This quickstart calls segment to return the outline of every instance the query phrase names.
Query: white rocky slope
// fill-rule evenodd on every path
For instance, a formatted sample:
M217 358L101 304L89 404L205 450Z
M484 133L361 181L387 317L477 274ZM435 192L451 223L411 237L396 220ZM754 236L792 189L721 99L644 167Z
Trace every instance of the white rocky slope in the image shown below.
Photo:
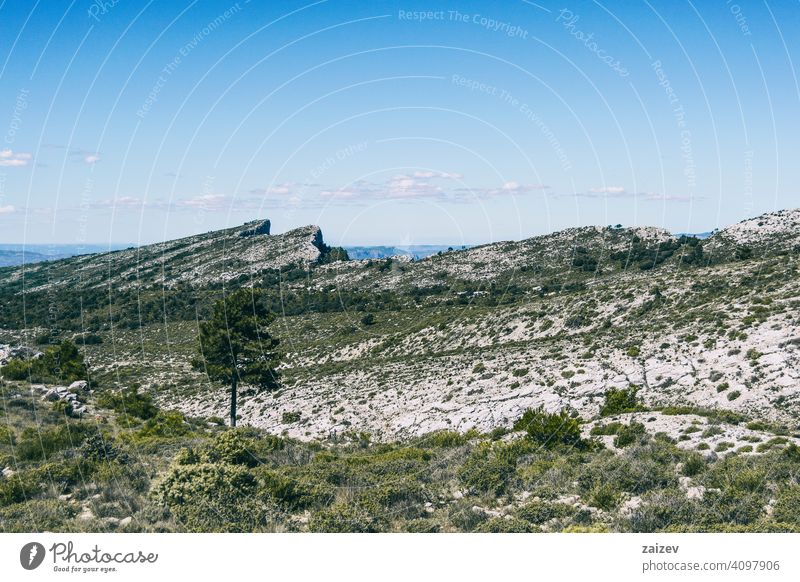
M734 411L750 418L796 426L800 408L800 284L794 264L788 265L790 277L781 275L750 292L740 290L730 297L713 295L713 285L750 285L748 274L765 266L758 261L712 267L703 272L705 281L713 281L711 300L697 302L697 271L618 277L613 284L598 284L578 297L543 297L524 304L469 314L455 312L447 324L420 328L407 321L397 321L396 332L387 338L361 334L352 342L316 352L294 342L287 366L299 371L297 379L277 395L263 394L244 398L240 408L244 422L301 438L324 438L352 431L364 431L381 440L414 436L440 429L487 431L499 426L509 427L528 408L542 405L549 410L575 409L586 421L596 416L607 390L637 385L643 402L650 407L683 406ZM188 413L224 416L227 398L221 389L218 394L193 400L170 400ZM594 306L587 323L577 328L569 327L570 312ZM663 307L639 314L652 299L651 285L663 287ZM286 413L300 413L300 422L286 422Z
M723 229L709 238L706 248L709 252L724 251L737 246L764 248L769 251L790 250L797 248L800 243L800 209L787 209L761 215L754 218L748 219Z

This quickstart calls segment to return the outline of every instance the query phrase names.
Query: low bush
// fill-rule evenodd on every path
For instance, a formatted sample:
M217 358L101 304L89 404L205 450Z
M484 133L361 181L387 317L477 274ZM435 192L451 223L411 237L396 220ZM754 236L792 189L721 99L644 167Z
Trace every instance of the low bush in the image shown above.
M483 533L532 533L539 530L530 523L524 520L514 518L508 519L504 517L494 517L483 522L476 527L473 531Z
M542 524L553 519L571 517L578 511L574 507L561 503L550 503L539 501L535 501L522 506L516 510L516 516L521 519L537 525Z
M226 464L203 463L194 465L175 465L154 488L153 496L157 502L167 507L179 522L189 531L222 532L243 532L263 530L269 523L269 505L257 497L258 484L255 476L244 467Z
M136 388L127 388L118 392L106 391L99 394L97 398L97 404L99 407L112 409L116 412L129 415L144 420L150 419L156 416L158 409L154 403L151 395L146 393L139 393Z
M183 415L177 411L159 411L154 417L147 420L144 424L135 434L135 438L166 438L184 436L190 432L190 428Z
M341 533L373 533L385 531L386 525L379 519L364 509L355 505L338 504L328 508L324 509L314 514L309 523L309 531L314 532Z
M519 456L527 450L517 442L508 444L497 442L495 443L482 443L476 447L458 471L458 475L462 483L470 489L478 492L499 495L507 490L511 479L515 474Z
M28 380L30 377L33 362L15 359L13 359L0 369L2 376L9 380L22 381Z
M618 448L623 448L646 440L647 434L646 430L643 424L635 422L631 422L630 424L624 425L617 431L617 435L614 440L614 446Z
M38 461L45 460L59 452L67 450L78 450L88 436L94 433L95 429L87 424L68 422L62 425L50 428L43 428L39 429L32 427L25 428L19 436L15 450L18 461Z
M703 456L697 453L690 453L682 464L681 471L682 475L690 477L696 476L705 470L707 466L705 459Z
M772 516L775 521L800 526L800 485L793 484L782 488L778 493L774 507Z
M621 389L612 388L605 393L604 402L600 410L600 416L609 416L629 412L634 412L642 408L638 401L637 396L638 388L634 386Z
M581 434L579 420L571 416L565 411L557 413L549 413L541 407L535 409L528 409L514 425L514 431L525 431L532 440L547 448L551 448L561 444L582 449L587 448L589 444L581 438Z
M214 436L210 443L209 443L200 454L201 461L209 463L222 463L252 467L257 466L261 461L252 453L252 444L248 439L244 437L241 430L234 429L225 431Z

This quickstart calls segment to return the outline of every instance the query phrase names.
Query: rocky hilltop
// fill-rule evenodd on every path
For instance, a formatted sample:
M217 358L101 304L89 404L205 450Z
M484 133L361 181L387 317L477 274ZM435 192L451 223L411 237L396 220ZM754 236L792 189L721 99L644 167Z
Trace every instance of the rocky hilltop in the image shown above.
M0 287L23 289L29 293L55 288L88 288L112 285L117 289L188 284L199 287L206 285L225 282L271 269L279 269L290 264L309 264L318 260L323 249L322 233L319 227L307 226L276 235L270 235L270 220L249 222L239 227L202 234L171 241L118 251L80 256L52 262L0 270Z
M708 240L708 251L722 255L738 249L742 252L771 253L777 252L796 251L800 248L800 209L790 209L777 211L746 220L723 229L713 234Z

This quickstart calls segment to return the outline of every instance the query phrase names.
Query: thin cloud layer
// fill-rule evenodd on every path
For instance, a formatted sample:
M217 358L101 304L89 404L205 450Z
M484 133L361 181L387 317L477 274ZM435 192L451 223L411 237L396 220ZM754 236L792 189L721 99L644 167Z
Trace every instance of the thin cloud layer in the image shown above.
M0 167L18 167L27 166L32 159L32 155L29 153L15 152L10 149L0 150Z

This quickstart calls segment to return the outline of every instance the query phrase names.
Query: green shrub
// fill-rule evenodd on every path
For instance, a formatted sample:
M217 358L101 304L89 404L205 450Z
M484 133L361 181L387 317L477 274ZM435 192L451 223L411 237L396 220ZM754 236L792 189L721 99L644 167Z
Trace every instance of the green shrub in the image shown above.
M7 426L0 425L0 446L6 445L6 446L10 445L13 446L16 442L16 436L14 431L11 427Z
M482 443L476 447L458 471L458 475L462 483L472 490L499 495L507 490L511 478L515 473L519 455L526 453L526 448L518 442L507 444L500 442L493 443Z
M46 349L42 357L32 363L32 375L38 379L59 381L68 384L78 380L88 380L88 371L82 355L75 344L69 340L63 340L60 344Z
M111 437L105 436L98 432L89 435L80 447L80 453L83 458L91 461L100 462L117 461L124 464L129 461L128 455L115 446Z
M7 533L26 533L42 531L65 531L70 529L71 522L77 514L77 507L54 499L32 499L22 503L16 504L0 509L0 532Z
M516 510L516 516L521 519L537 525L542 524L553 519L571 517L578 511L574 507L561 503L548 503L540 501L535 501L522 506Z
M374 533L384 531L386 526L382 521L373 516L365 509L356 505L337 504L329 508L324 509L314 514L309 523L309 531L314 532L341 533Z
M137 438L164 438L184 436L190 432L190 428L186 422L183 414L177 411L158 411L155 417L148 419L144 424L135 434Z
M706 491L702 504L698 504L696 519L701 525L716 527L723 524L744 525L754 523L762 517L764 512L765 499L759 494L745 492L730 488L719 492L712 490Z
M594 436L609 435L616 435L619 431L624 425L619 422L612 422L605 424L597 424L591 429L590 434Z
M682 475L692 477L699 474L705 470L707 466L707 464L704 457L697 453L690 453L683 463L681 470Z
M605 483L597 486L589 492L587 499L588 504L592 506L606 511L610 511L617 507L621 500L621 495L618 489L612 483Z
M15 451L18 461L37 461L44 460L61 451L72 449L77 450L86 438L95 431L94 427L75 422L69 422L60 426L40 429L29 427L25 428L19 436Z
M514 431L525 431L532 440L548 449L561 444L575 447L581 449L587 448L588 443L581 439L581 434L579 420L572 417L564 410L558 413L547 413L542 406L536 409L529 409L514 424Z
M286 411L282 413L282 418L281 422L284 424L291 424L299 422L301 419L301 413L294 411Z
M456 530L463 532L469 532L473 531L482 523L489 518L483 511L477 511L473 509L474 504L466 499L461 499L452 504L448 510L448 520Z
M112 409L116 412L129 415L144 420L151 419L158 413L158 409L154 403L151 395L146 393L139 393L136 388L131 387L122 390L118 392L106 391L98 395L97 400L97 404L99 407Z
M673 527L679 524L690 524L694 522L696 513L695 502L687 500L684 492L673 489L668 489L651 492L643 496L642 503L637 507L633 509L625 521L627 529L635 533L649 533L661 531L669 527Z
M612 388L606 392L604 402L600 410L600 416L609 416L622 413L630 412L634 412L641 409L637 396L638 388L633 385L628 388L618 389Z
M783 456L788 460L795 463L800 463L800 448L794 443L789 443L783 451Z
M7 478L0 479L0 507L29 500L36 497L46 490L51 489L60 494L78 483L85 482L92 474L93 466L81 460L46 463L38 467L19 471Z
M245 532L262 530L269 522L270 506L257 497L258 480L246 468L235 465L204 463L193 465L177 465L172 467L162 481L155 486L153 494L157 502L169 508L170 512L190 531L222 531L227 532L240 531Z
M773 519L778 522L787 523L800 526L800 485L793 484L779 490L773 510Z
M646 430L643 424L635 422L631 422L630 424L624 425L617 431L617 435L614 440L614 446L618 448L623 448L635 443L641 442L647 434Z
M483 522L476 527L473 531L483 533L530 533L538 531L532 524L524 520L514 518L508 519L501 517L494 517Z
M260 485L260 495L265 495L275 499L290 511L303 510L314 507L321 507L327 505L335 498L336 490L332 485L322 482L313 480L305 476L298 476L291 474L284 474L277 470L263 468L256 472Z
M600 485L605 484L612 480L618 490L638 495L647 491L677 485L677 480L674 470L674 465L681 453L671 444L651 441L646 444L625 449L623 453L617 454L607 451L594 455L590 462L582 466L575 477L582 492L587 492Z
M405 525L405 531L409 533L437 533L441 531L441 525L432 519L422 518L408 520Z
M260 461L251 451L251 442L243 436L241 430L231 429L217 434L200 454L201 461L208 463L223 463L253 467L259 465Z
M741 392L739 390L735 390L729 393L728 392L727 398L730 402L731 401L735 400L741 396Z
M702 438L709 438L724 433L723 429L717 425L712 425L701 433Z
M9 380L22 381L28 380L30 376L33 362L31 361L25 361L16 359L12 359L4 366L0 370L0 371L5 378Z
M88 332L74 336L74 341L79 345L85 346L88 345L98 345L103 343L103 339L100 335L93 333Z

